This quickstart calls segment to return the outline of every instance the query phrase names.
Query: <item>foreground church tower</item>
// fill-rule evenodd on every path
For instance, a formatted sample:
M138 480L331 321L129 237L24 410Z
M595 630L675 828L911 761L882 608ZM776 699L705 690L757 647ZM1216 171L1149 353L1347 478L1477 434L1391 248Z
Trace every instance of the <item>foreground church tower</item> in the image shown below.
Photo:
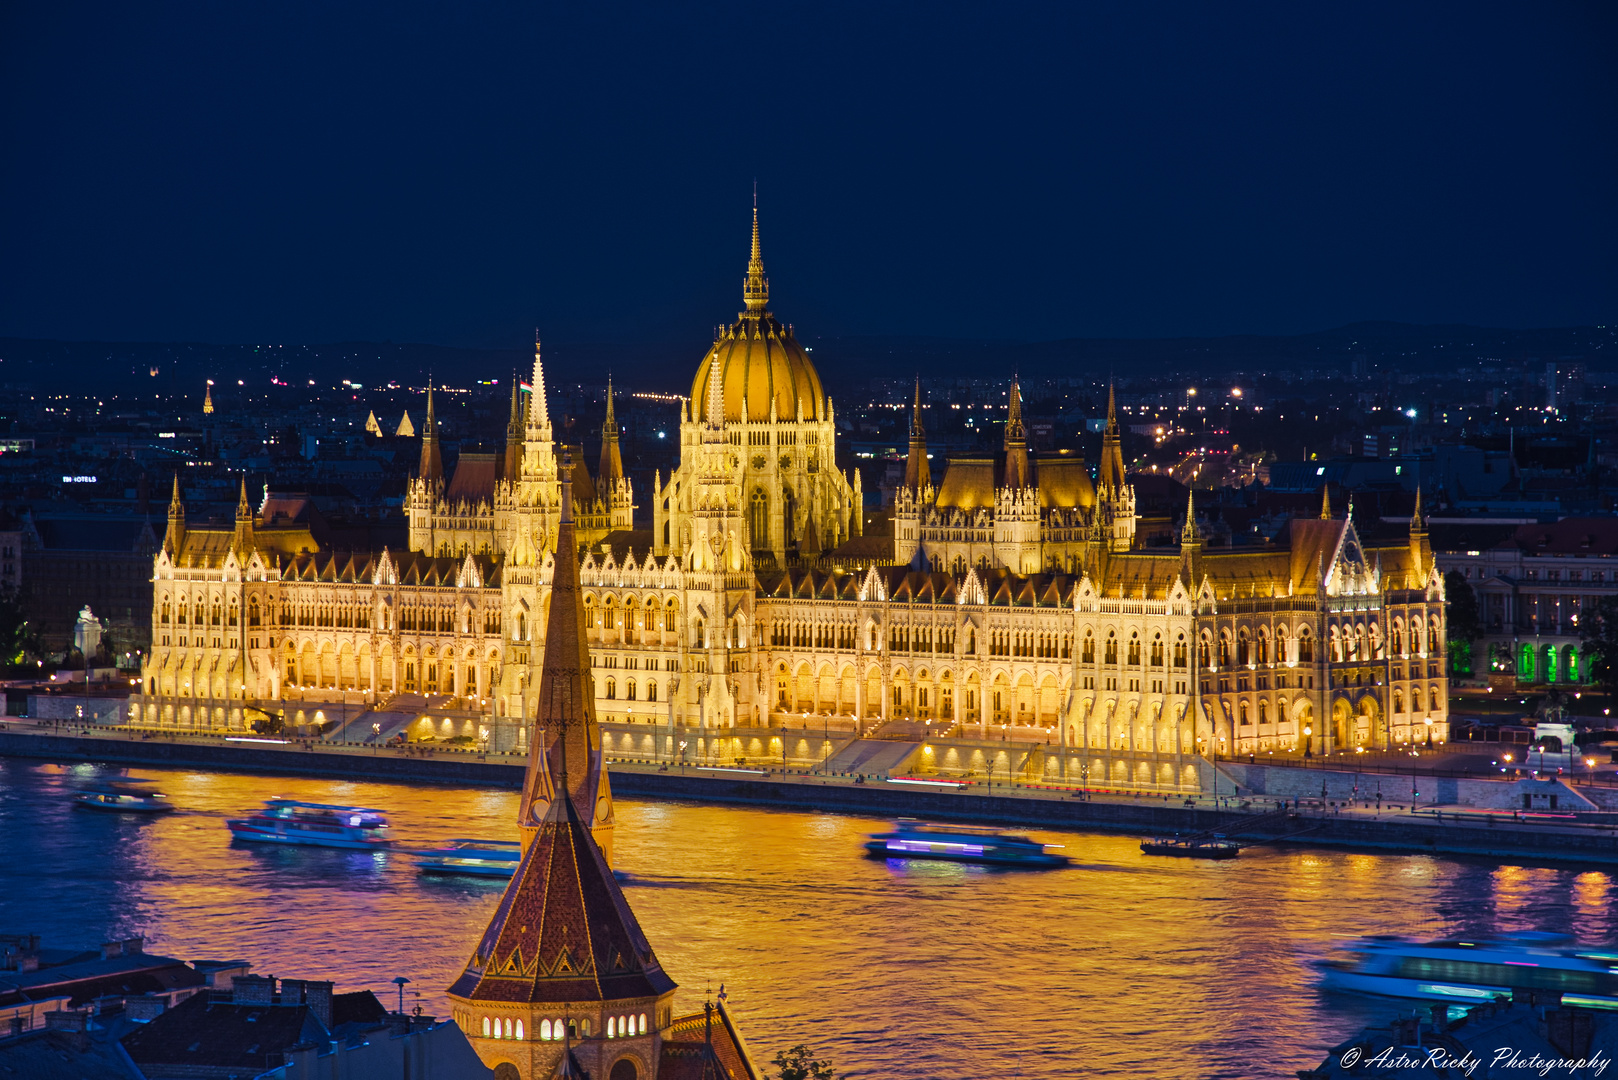
M610 858L613 823L613 809L595 708L571 500L571 459L564 456L561 482L561 501L540 677L534 717L535 737L529 759L518 819L525 849L529 848L556 804L571 798L605 857Z
M537 721L544 734L533 745L519 813L525 854L462 975L449 987L455 1018L479 1054L501 1080L546 1080L561 1075L646 1078L658 1076L662 1042L672 1031L674 982L663 970L608 865L601 839L610 839L611 805L593 704L568 477L570 462L564 462L558 536Z

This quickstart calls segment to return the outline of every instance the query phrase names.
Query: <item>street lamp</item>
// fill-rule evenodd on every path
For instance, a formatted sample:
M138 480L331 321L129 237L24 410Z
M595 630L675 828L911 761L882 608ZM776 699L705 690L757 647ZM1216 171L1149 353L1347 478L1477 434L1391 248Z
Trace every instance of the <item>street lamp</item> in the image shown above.
M1304 729L1305 740L1304 755L1304 759L1310 759L1312 751L1312 726L1306 725Z

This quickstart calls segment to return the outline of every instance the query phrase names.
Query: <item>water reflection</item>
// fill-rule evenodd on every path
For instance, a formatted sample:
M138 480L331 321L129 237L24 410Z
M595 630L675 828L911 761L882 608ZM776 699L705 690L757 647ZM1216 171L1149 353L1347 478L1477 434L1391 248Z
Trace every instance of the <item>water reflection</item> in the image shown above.
M867 859L860 842L886 822L842 816L628 801L617 802L616 866L630 875L626 891L666 967L682 985L679 1008L699 1008L704 989L724 983L761 1057L801 1040L817 1047L851 1075L893 1077L954 1075L1279 1077L1318 1063L1326 1047L1397 1005L1318 992L1312 964L1343 939L1373 932L1431 936L1525 929L1564 931L1591 945L1614 938L1611 874L1582 868L1500 867L1479 860L1254 848L1228 864L1146 859L1132 837L1042 832L1034 838L1063 844L1076 865L1056 872L1006 873L961 864ZM459 836L516 840L514 792L208 774L143 768L182 810L155 820L73 810L68 796L99 771L0 761L0 925L73 945L144 932L154 948L192 959L242 957L279 976L329 977L393 997L392 977L406 974L427 1011L444 1012L441 989L458 973L500 894L502 882L417 875L409 855L232 844L223 822L274 796L385 807L403 848L433 848Z

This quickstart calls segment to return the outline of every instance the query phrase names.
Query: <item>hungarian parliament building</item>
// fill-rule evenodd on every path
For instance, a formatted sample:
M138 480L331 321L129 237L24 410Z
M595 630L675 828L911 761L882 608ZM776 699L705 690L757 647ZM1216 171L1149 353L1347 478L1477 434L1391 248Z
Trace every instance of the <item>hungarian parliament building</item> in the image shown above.
M1111 405L1095 472L1076 454L1030 452L1013 381L1002 450L930 469L918 395L905 477L892 506L892 540L865 535L861 476L837 469L834 409L807 351L771 311L755 213L743 308L699 360L680 420L678 467L652 484L649 532L634 529L635 495L622 469L610 394L599 464L592 476L580 447L556 443L536 344L530 394L514 388L503 454L463 452L445 477L430 390L418 472L407 493L408 551L323 550L299 497L267 494L255 509L243 487L233 526L189 527L177 479L154 569L153 643L130 718L163 728L241 730L270 715L298 725L416 711L437 737L470 735L487 749L525 750L535 706L564 470L570 480L597 710L602 720L730 736L833 716L867 735L893 720L921 722L938 738L1035 740L1101 761L1109 783L1194 789L1197 760L1216 755L1387 749L1448 739L1444 595L1418 504L1403 542L1365 547L1349 512L1294 518L1273 543L1205 546L1191 501L1171 543L1145 543Z

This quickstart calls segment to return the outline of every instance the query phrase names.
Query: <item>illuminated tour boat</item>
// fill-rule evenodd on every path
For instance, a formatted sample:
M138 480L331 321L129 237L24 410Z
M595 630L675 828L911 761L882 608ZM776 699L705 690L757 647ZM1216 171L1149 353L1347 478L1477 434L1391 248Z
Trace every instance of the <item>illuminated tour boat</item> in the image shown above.
M1241 849L1238 843L1218 835L1206 835L1185 838L1175 837L1152 838L1140 842L1143 854L1210 859L1227 859L1236 857Z
M447 847L418 853L417 870L424 874L473 876L509 879L515 870L521 857L521 843L516 841L498 841L467 839L454 839Z
M1551 947L1567 939L1555 934L1521 933L1493 939L1420 942L1395 936L1365 938L1348 947L1346 956L1322 961L1323 983L1328 988L1402 998L1468 1004L1483 1003L1521 990L1561 995L1562 1004L1618 1010L1618 953Z
M118 812L151 814L171 812L175 808L165 795L153 789L150 781L132 778L110 780L73 796L75 804L85 808Z
M1005 834L991 828L935 824L900 819L892 832L872 835L865 845L867 851L875 856L887 858L915 858L1034 868L1047 868L1069 865L1067 856L1048 851L1048 846L1021 836Z
M383 811L373 809L303 802L279 798L266 800L264 809L247 818L227 820L227 825L235 839L244 841L353 849L384 849L392 842L387 835L388 827Z

